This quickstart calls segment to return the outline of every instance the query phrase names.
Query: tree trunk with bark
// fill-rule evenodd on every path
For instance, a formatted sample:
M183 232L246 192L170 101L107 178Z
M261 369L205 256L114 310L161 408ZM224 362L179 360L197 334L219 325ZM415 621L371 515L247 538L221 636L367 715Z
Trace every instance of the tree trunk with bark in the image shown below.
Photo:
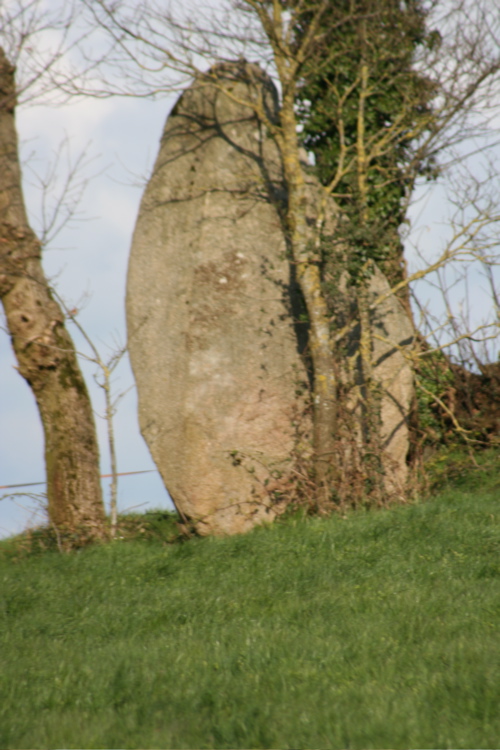
M281 112L281 149L288 196L287 219L290 243L298 281L303 295L309 317L310 335L309 345L314 372L313 398L314 412L313 440L314 456L314 471L317 490L317 505L319 510L328 510L337 474L335 447L337 384L335 375L328 309L321 285L321 276L318 262L312 257L311 234L307 226L307 198L304 176L300 162L293 97L284 95Z
M106 526L99 472L99 454L93 414L87 389L80 370L72 341L65 327L63 312L53 298L41 264L41 244L28 224L23 198L15 122L15 87L14 70L0 48L0 294L20 373L31 387L36 400L44 430L49 519L57 530L77 535L79 539L97 539L106 537Z

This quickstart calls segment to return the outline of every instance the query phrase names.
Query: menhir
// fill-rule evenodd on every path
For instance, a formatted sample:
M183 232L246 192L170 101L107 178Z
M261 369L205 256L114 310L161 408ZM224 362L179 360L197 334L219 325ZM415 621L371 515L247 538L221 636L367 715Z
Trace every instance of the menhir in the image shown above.
M200 533L236 533L273 518L294 482L297 457L310 458L310 416L298 392L309 392L310 380L302 357L306 324L300 324L301 301L288 258L282 219L286 198L279 152L255 112L254 102L265 107L268 120L277 117L277 96L272 84L257 66L244 63L217 66L185 92L168 118L154 170L142 201L130 258L127 297L129 351L138 389L140 427L180 515L194 522ZM388 496L401 493L407 478L408 427L407 418L413 396L413 374L404 351L413 338L412 324L379 270L374 268L366 291L371 330L370 387L376 395L376 415L383 479ZM342 462L338 481L348 483L366 428L366 372L360 357L360 328L356 321L359 311L340 266L332 275L338 279L332 311L332 327L342 327L351 320L345 354L346 370L342 378L344 425L336 425ZM317 212L324 196L320 183L308 174L308 224L317 228ZM328 200L324 213L324 235L335 234L340 216L333 200Z
M283 196L283 178L278 150L255 113L252 102L262 101L270 118L277 117L277 98L273 85L257 66L242 63L217 66L194 83L180 98L167 120L154 170L143 197L132 244L127 284L127 318L130 356L138 391L140 428L179 514L194 523L200 533L236 533L275 516L279 487L288 484L301 435L308 433L308 419L297 393L308 380L294 321L298 299L280 218Z

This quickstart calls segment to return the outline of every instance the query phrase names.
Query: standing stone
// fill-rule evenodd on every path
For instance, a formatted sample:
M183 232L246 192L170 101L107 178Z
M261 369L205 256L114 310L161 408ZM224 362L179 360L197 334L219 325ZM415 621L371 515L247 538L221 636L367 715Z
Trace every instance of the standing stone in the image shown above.
M277 97L272 84L257 67L243 63L217 66L182 95L168 118L153 173L143 197L132 244L127 285L127 319L130 357L138 389L140 429L180 515L193 521L201 533L237 533L274 516L272 490L288 480L299 435L309 427L297 391L308 380L294 323L297 292L280 221L283 196L282 172L277 148L247 102L261 98L270 118L276 117Z
M395 496L404 497L408 476L407 457L410 445L408 418L414 397L414 382L413 369L408 354L414 339L413 325L400 300L390 293L390 286L384 274L374 265L367 289L367 300L370 306L371 338L371 375L374 392L374 412L367 417L378 425L383 483L388 500ZM349 401L349 405L357 425L355 429L360 438L366 424L366 416L363 412L363 399L366 395L365 381L359 348L359 324L351 334L350 353L356 353L351 362L354 368Z
M394 295L389 295L390 287L385 275L377 268L371 279L369 290L373 306L372 313L373 378L380 390L380 409L382 460L385 473L385 486L389 493L404 495L408 478L408 467L407 460L410 444L410 437L408 419L414 397L414 376L412 364L408 356L414 340L414 332L413 325L401 301ZM378 298L382 300L379 304L374 304Z
M354 484L352 472L363 468L359 466L363 439L366 434L367 417L378 427L381 466L387 499L404 496L408 478L407 458L410 446L409 416L415 394L413 369L409 355L414 339L413 323L398 297L390 292L389 282L377 265L373 263L367 283L366 291L371 331L371 383L376 394L375 413L367 416L363 401L366 397L366 379L360 355L360 328L356 286L349 283L349 276L345 270L348 250L337 238L339 224L344 220L335 201L330 199L323 217L322 231L324 239L332 244L335 249L330 255L324 269L324 289L331 312L335 335L343 329L349 332L338 341L342 355L342 368L338 374L342 384L342 402L339 406L339 417L343 422L338 429L339 455L339 482L344 488L337 488L340 497ZM314 227L318 221L318 208L321 204L321 187L314 175L307 175L308 204L310 209L309 222ZM358 454L354 456L353 444L357 444Z
M310 416L299 393L309 393L309 379L302 355L307 332L299 320L302 310L292 265L288 260L282 221L286 195L278 149L249 102L264 106L269 121L277 117L277 96L273 85L258 67L243 62L217 66L195 82L180 98L167 121L154 170L143 197L132 244L127 287L127 319L130 357L138 389L140 429L180 515L193 522L200 533L238 533L275 516L278 501L293 484L296 457L310 457ZM407 419L413 396L413 371L403 352L413 338L412 324L396 297L389 295L371 310L372 338L372 380L378 400L384 483L389 495L400 494L406 482L409 439ZM360 361L356 301L340 267L332 258L333 298L329 301L337 328L352 320L354 324L345 340L347 360L343 409L349 415L338 436L346 445L345 480L350 483L348 463L360 461L352 445L361 445L366 423L363 411L364 378ZM308 175L308 224L315 228L323 190L316 179ZM368 296L370 303L389 292L388 282L377 268L369 281ZM334 238L339 215L333 199L326 211L325 235Z

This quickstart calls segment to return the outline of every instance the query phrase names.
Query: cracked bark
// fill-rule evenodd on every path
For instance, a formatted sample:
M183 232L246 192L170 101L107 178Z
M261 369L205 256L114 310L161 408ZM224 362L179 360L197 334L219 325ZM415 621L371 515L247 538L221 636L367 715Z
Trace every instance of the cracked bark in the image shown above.
M22 191L15 121L15 87L14 70L0 48L0 294L13 347L17 360L19 373L25 378L35 397L44 430L49 520L58 530L72 532L92 539L105 537L105 518L99 474L99 455L93 414L86 386L81 373L72 341L65 327L62 310L53 298L42 268L40 242L28 224Z

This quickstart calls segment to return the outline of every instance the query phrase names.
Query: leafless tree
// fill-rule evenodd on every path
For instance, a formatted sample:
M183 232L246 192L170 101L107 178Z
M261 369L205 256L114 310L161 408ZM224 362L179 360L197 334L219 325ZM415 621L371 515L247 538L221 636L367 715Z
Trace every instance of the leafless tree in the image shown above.
M30 67L20 72L22 82L16 87L13 62L22 61L21 51L32 42L42 28L46 29L50 19L46 14L39 14L39 3L11 3L3 9L0 21L4 39L11 58L0 49L0 232L0 293L7 323L20 374L26 379L34 394L44 430L49 519L56 529L79 539L101 539L107 536L99 473L99 453L92 410L86 386L79 368L73 344L65 326L65 316L51 292L41 264L41 243L29 226L24 205L15 121L15 110L18 96L28 98L31 87L38 86L40 93L47 93L44 75L49 74L62 50L53 50L47 58L34 46ZM71 27L72 18L59 16L58 22L63 34Z

